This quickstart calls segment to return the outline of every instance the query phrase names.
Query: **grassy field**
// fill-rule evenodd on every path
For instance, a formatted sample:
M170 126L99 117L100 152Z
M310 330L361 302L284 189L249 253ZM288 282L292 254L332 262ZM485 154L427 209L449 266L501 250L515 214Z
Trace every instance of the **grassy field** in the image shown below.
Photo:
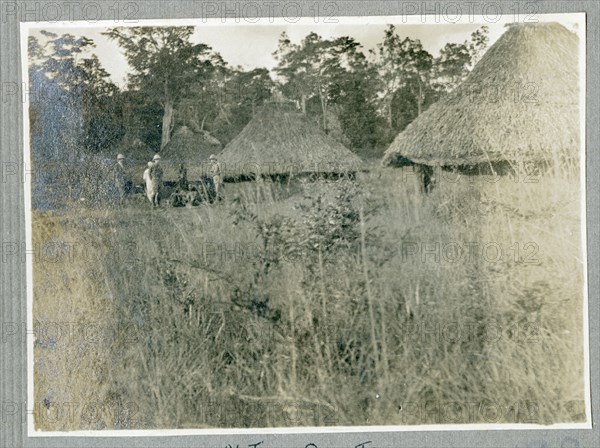
M224 202L191 208L151 210L141 199L122 209L73 207L63 212L33 212L33 242L42 248L52 241L71 250L45 257L43 248L34 263L34 320L40 329L35 346L35 401L42 404L36 418L37 428L45 430L305 426L453 423L548 423L584 421L582 304L583 270L580 225L580 186L576 175L546 175L535 179L462 176L457 181L449 174L428 197L420 192L410 169L374 169L353 180L281 183L253 182L227 185ZM60 411L66 401L79 404L69 419ZM69 332L50 327L49 323L73 323Z

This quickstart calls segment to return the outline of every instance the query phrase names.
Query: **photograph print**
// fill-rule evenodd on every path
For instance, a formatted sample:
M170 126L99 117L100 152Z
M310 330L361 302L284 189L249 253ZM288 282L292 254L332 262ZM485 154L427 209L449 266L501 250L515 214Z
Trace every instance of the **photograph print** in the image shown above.
M367 431L379 428L464 426L510 428L556 425L590 428L585 231L585 14L538 15L535 21L513 20L436 23L397 17L340 18L336 25L313 21L258 23L187 20L142 21L127 25L111 23L22 23L24 81L30 87L25 106L24 158L30 174L25 185L29 244L28 308L33 335L28 347L32 433L147 430L318 429L341 427Z

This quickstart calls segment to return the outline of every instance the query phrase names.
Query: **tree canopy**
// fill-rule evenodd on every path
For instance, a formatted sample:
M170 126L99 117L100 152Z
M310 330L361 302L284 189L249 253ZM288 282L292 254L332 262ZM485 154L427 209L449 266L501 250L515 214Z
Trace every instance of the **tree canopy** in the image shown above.
M123 49L132 71L128 78L130 90L143 90L150 101L158 103L163 109L161 132L161 150L168 144L172 129L174 109L177 103L190 94L191 87L210 78L216 70L224 65L224 61L208 45L191 43L190 38L194 31L194 27L118 27L110 29L104 33L108 38L116 41Z
M326 39L312 31L298 42L293 42L285 32L280 37L274 56L277 65L271 71L265 68L246 69L231 66L207 44L195 41L194 27L116 27L107 29L103 34L117 43L124 53L130 69L125 87L117 87L95 53L95 43L87 37L68 34L58 35L43 31L42 38L29 38L30 82L53 91L57 98L32 104L30 112L33 141L54 143L39 146L41 152L114 152L117 148L146 154L164 149L177 128L184 127L197 134L210 134L225 144L234 138L251 119L257 109L267 101L292 101L326 133L365 157L378 156L394 137L441 96L451 91L459 85L482 55L488 45L488 29L482 26L462 43L448 42L436 56L429 53L418 39L400 35L393 24L384 30L381 42L368 53L354 37L346 36ZM69 126L49 122L58 117L68 117Z

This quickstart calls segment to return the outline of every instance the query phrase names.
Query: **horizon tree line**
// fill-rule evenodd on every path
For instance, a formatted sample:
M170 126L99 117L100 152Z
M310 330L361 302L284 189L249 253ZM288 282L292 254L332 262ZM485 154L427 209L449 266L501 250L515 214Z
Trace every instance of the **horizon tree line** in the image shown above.
M134 152L145 150L157 152L166 148L175 129L184 125L197 134L207 133L225 144L236 136L262 104L273 99L292 101L329 135L365 157L377 157L393 138L441 96L450 92L462 82L488 47L488 28L482 25L463 43L448 42L436 57L429 53L418 39L400 36L394 25L387 25L381 43L366 53L361 44L349 35L327 40L313 31L297 43L292 42L286 33L282 33L273 56L277 62L272 74L265 67L247 70L231 65L207 44L191 42L195 27L113 27L102 33L122 49L130 68L124 88L118 88L93 51L96 45L90 38L42 31L45 43L33 36L28 37L30 90L53 93L37 97L30 105L30 118L34 156L44 159L80 158L84 155L124 149Z

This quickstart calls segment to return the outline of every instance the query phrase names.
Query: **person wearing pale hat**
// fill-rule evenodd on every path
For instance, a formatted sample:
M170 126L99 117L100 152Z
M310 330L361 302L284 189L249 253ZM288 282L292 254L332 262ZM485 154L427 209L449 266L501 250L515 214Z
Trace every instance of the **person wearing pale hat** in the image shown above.
M216 155L211 154L209 158L211 165L211 175L212 173L216 197L217 199L221 199L221 192L223 184L222 173L221 166L217 159Z
M161 158L159 154L155 154L153 158L152 165L150 168L149 175L151 179L154 186L154 190L152 202L154 206L159 206L161 197L160 198L163 183L163 179L164 173L163 169L161 165Z
M122 154L117 154L117 162L113 170L113 179L117 194L118 205L123 206L125 202L126 197L128 180L126 175L124 163L125 163L125 156Z

